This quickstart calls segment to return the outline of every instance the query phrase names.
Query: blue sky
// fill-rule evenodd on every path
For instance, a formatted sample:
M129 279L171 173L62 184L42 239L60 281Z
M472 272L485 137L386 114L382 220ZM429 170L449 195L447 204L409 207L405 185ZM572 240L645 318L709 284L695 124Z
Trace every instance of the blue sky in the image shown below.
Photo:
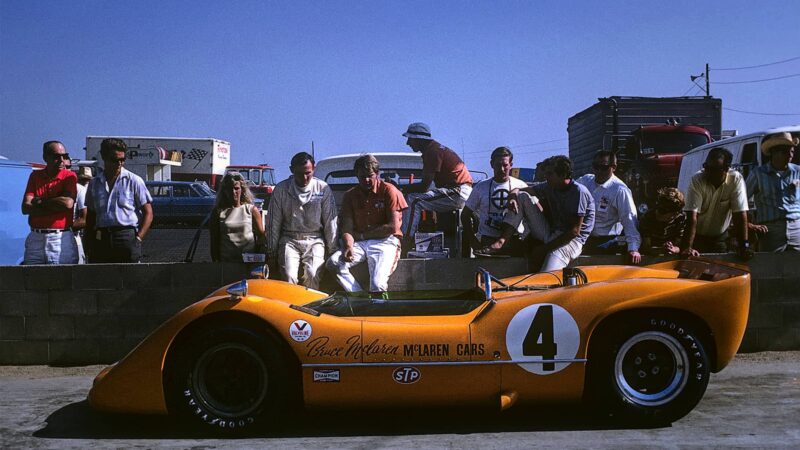
M411 121L427 121L436 139L463 154L471 169L488 170L488 155L495 146L508 145L516 152L515 165L530 167L548 155L567 152L567 119L604 96L675 96L698 93L688 78L711 64L711 94L723 99L723 107L753 112L795 114L791 116L759 115L723 110L723 127L744 133L768 127L800 123L800 76L762 83L718 84L714 81L744 81L800 74L800 59L756 69L715 72L715 68L731 68L769 63L800 56L800 1L701 1L639 2L557 1L226 1L56 1L0 0L0 154L17 160L40 161L42 141L60 138L71 153L81 155L87 135L211 137L231 141L233 163L270 162L285 177L290 156L315 144L318 159L333 154L373 151L410 151L400 135Z

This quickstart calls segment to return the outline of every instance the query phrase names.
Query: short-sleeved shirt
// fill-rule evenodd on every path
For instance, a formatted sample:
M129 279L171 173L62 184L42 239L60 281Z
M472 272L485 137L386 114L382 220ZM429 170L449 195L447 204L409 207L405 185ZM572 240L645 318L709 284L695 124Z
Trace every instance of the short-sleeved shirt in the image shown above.
M60 170L54 177L50 177L47 173L45 169L33 171L30 175L25 192L25 196L41 197L45 200L58 197L66 196L75 199L77 195L77 177L75 173L66 169ZM64 210L43 215L29 215L28 222L32 228L43 229L65 229L72 226L72 210L64 209Z
M77 187L77 194L73 210L73 221L77 219L79 214L82 209L86 208L85 200L87 189L87 187L82 185L79 182L76 187Z
M400 212L408 207L406 202L401 192L391 184L378 180L376 192L365 191L359 186L352 188L344 194L341 215L349 215L353 220L354 232L362 233L378 226L387 224L387 211L393 211ZM398 225L393 234L402 239L402 223Z
M122 167L120 174L111 190L108 189L105 173L101 173L90 181L87 192L91 194L91 203L87 202L87 208L96 213L96 227L101 228L119 226L138 226L139 222L138 214L144 205L152 202L152 198L142 178Z
M702 170L693 176L687 189L684 211L698 213L696 229L698 235L715 237L721 235L728 230L732 217L732 213L747 211L748 207L746 189L743 177L738 171L730 170L727 175L726 180L717 188L706 180Z
M578 237L576 239L584 245L594 226L595 208L593 197L586 187L571 180L566 189L555 190L545 182L533 185L535 195L544 203L545 212L554 231L560 234L571 228L576 216L583 218Z
M800 166L790 163L786 171L778 171L769 163L754 169L748 177L746 184L748 196L753 197L755 204L755 215L757 223L765 223L776 220L783 219L795 220L800 219Z
M527 187L526 183L514 177L510 177L506 182L497 182L492 178L478 182L473 188L471 193L465 204L466 207L478 214L480 222L478 229L478 234L482 237L500 237L501 233L501 226L505 215L510 192L515 189L519 189ZM524 226L520 224L520 229Z
M452 150L432 139L428 146L422 151L423 167L423 173L434 173L434 182L437 188L451 188L468 183L472 183L472 178L466 166L458 155Z

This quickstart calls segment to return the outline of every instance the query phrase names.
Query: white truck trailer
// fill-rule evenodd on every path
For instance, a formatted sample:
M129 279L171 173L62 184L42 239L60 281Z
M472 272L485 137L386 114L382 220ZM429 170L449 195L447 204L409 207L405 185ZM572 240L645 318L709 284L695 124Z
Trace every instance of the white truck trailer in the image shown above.
M146 180L205 181L213 188L224 174L226 168L230 163L230 142L212 138L137 137L133 136L86 136L86 159L101 160L100 151L101 142L105 139L111 137L123 140L128 146L128 159L125 167Z

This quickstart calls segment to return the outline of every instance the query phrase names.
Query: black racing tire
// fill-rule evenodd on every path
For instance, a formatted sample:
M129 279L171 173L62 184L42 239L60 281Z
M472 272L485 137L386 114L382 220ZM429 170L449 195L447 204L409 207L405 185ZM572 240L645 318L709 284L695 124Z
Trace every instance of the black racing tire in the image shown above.
M237 433L252 429L257 424L266 424L277 419L277 415L286 406L288 389L288 372L285 361L277 344L273 339L245 328L229 327L220 329L203 331L184 340L170 354L165 375L165 391L169 412L194 428L230 433Z
M669 424L688 414L698 403L704 395L709 380L710 370L709 357L699 336L684 320L661 314L652 314L627 321L602 342L598 343L602 348L593 351L590 361L591 388L595 391L590 393L599 406L625 422L653 426Z

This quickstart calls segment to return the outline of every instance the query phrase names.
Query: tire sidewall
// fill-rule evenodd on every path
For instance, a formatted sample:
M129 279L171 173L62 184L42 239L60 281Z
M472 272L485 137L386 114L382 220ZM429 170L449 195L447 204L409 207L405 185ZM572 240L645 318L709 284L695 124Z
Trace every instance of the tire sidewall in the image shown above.
M288 376L285 364L276 344L271 339L246 328L231 327L202 332L185 340L176 347L172 363L168 365L166 391L168 410L186 423L203 428L232 433L248 430L258 423L263 423L276 416L278 411L285 406ZM267 383L265 397L256 408L245 415L234 417L222 417L204 406L194 389L192 378L195 366L206 351L222 343L236 343L247 347L261 358L261 362L266 369Z
M614 415L640 423L656 425L670 423L688 414L697 404L705 392L709 379L709 358L698 335L682 320L663 315L654 314L636 319L635 325L626 327L612 338L608 352L602 352L601 386L595 385L595 389L601 389L606 393L596 396L604 401ZM625 395L618 384L615 362L619 352L629 340L643 332L656 332L665 334L675 339L687 356L687 362L685 368L685 382L676 396L666 403L658 405L646 405L634 402Z

